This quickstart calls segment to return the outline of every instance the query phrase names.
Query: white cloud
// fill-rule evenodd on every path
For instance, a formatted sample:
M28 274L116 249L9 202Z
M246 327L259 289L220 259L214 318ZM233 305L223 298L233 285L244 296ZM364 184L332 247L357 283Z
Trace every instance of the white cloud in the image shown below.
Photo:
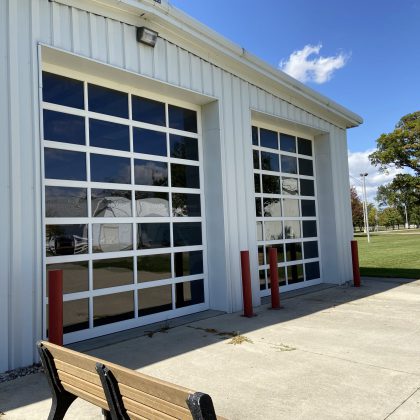
M306 45L302 50L294 51L287 60L282 60L279 65L280 69L286 73L304 83L310 81L318 84L322 84L330 80L335 71L345 66L350 55L341 53L335 56L325 57L319 55L322 45L321 43L317 45Z

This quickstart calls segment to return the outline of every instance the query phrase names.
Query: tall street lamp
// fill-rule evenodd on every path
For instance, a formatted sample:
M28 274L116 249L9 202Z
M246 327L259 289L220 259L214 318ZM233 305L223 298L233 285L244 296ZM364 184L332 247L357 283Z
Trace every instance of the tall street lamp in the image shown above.
M368 177L368 173L361 173L360 176L362 179L363 184L364 206L364 217L365 227L367 235L368 243L370 243L369 220L368 222L368 209L366 189L366 184L365 179L367 175Z

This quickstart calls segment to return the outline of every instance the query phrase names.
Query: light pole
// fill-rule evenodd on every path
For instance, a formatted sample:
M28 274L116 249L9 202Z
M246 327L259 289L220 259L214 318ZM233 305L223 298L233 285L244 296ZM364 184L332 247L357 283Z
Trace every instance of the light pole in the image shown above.
M367 235L368 243L370 243L369 220L368 222L368 210L366 190L366 186L365 179L367 175L368 177L368 173L361 173L360 176L362 179L363 184L364 206L364 215L365 227Z
M407 211L407 207L406 203L403 203L405 212L405 229L409 229L408 218Z

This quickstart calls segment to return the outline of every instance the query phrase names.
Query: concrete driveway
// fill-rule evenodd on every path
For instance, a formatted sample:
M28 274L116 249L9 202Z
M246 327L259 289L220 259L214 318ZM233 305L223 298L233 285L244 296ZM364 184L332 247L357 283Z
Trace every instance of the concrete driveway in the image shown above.
M420 281L372 279L365 279L360 289L349 287L331 287L290 296L283 300L284 309L277 311L268 310L267 305L257 308L257 317L248 320L237 314L223 315L189 323L160 332L104 346L100 339L89 353L157 377L208 393L212 396L218 414L231 419L420 419ZM46 381L42 373L0 384L0 411L5 412L1 419L47 419L50 402ZM77 401L67 414L68 419L101 419L100 410L82 401ZM232 344L232 336L238 333L244 338L242 344Z

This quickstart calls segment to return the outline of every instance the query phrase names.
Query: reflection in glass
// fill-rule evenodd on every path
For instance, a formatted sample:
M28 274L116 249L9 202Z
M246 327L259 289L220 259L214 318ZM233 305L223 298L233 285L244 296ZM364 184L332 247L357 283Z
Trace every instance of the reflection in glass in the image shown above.
M306 139L300 138L298 138L298 153L303 155L312 156L312 141Z
M284 222L285 230L285 239L289 239L300 238L301 234L300 221L286 221Z
M90 146L104 148L126 151L130 151L129 127L125 125L93 119L89 119L89 138Z
M137 214L138 217L165 217L169 216L169 194L162 192L140 192L136 191L135 195Z
M320 278L320 269L319 262L313 262L305 264L306 280L311 280Z
M83 82L81 81L43 71L42 75L43 93L42 92L43 101L56 104L80 109L84 109L84 95Z
M67 255L86 254L88 251L88 232L87 225L83 224L78 225L46 225L46 256L58 256Z
M158 255L138 256L137 264L138 282L140 283L158 280L168 279L172 277L171 266L171 254L156 254Z
M190 275L203 274L203 251L188 251L186 252L179 252L174 254L175 273L175 277L181 277Z
M265 227L265 240L269 241L274 240L278 240L283 238L283 234L282 229L283 225L282 222L278 221L270 221L264 223Z
M261 186L260 175L258 174L254 174L254 188L256 193L260 193L261 191Z
M63 294L67 294L81 292L89 290L89 280L88 261L81 261L79 262L73 262L53 264L47 264L46 269L47 275L47 279L49 271L58 270L62 270L63 274ZM49 284L48 279L47 282L47 292L46 296L49 296L48 286Z
M304 242L304 258L307 259L316 258L319 256L318 251L318 242L316 241L307 241L309 242Z
M258 246L258 262L260 266L265 264L264 255L264 247L262 246Z
M126 158L106 155L90 154L90 161L91 181L94 182L131 184L131 179L130 158Z
M167 152L166 133L146 129L133 127L133 148L135 153L139 153L155 155L162 156L167 156Z
M269 148L278 149L278 137L277 132L261 128L260 129L260 146L263 147Z
M262 217L262 213L261 198L257 198L255 199L256 211L256 217Z
M93 261L93 288L96 289L107 288L125 285L133 283L133 257L129 257L125 258L98 260Z
M175 217L201 217L201 205L200 198L201 198L199 194L190 194L172 193L172 215Z
M199 160L198 151L198 140L194 138L170 134L170 153L171 157L182 159L186 159L198 161Z
M258 146L258 128L254 126L252 126L252 144Z
M296 140L294 136L289 135L281 133L280 134L280 150L293 153L296 153Z
M88 84L88 97L89 111L110 115L123 118L128 118L128 94L123 92L91 84Z
M164 186L168 186L168 164L164 162L160 162L147 160L134 160L135 168L135 183L138 185Z
M132 225L127 223L125 224L92 224L92 250L94 253L113 252L129 250L133 250L133 242Z
M280 200L281 199L264 198L263 201L264 216L267 217L280 217L282 214Z
M291 156L282 155L281 158L281 162L282 172L286 173L297 174L297 160L295 157Z
M155 125L166 126L165 109L165 104L157 101L146 98L136 96L132 95L132 116L133 120Z
M302 179L300 179L300 185L301 195L304 196L313 196L315 195L314 186L314 181L310 180Z
M280 168L279 167L279 155L272 153L262 151L261 154L261 161L262 169L265 170L279 172Z
M119 293L114 293L109 295L93 297L93 322L95 327L121 321L134 318L134 295L132 291Z
M187 246L202 245L202 231L200 222L195 222L191 223L173 223L173 233L174 245L175 247L182 246Z
M45 188L45 213L46 217L87 217L87 189L85 188L57 187L47 186Z
M204 280L195 280L195 281L180 283L175 284L176 300L176 308L180 308L188 306L193 305L199 304L204 302Z
M58 149L44 148L44 158L45 178L54 179L86 181L86 157L85 153L79 152L60 150Z
M91 204L93 217L131 217L132 213L131 204L131 191L121 190L91 189Z
M169 116L169 127L175 129L197 133L197 115L196 111L191 110L171 105L168 106Z
M299 200L295 199L283 199L283 211L284 217L300 217Z
M302 214L302 216L307 217L315 217L316 215L316 213L315 200L301 200Z
M266 290L266 279L265 275L266 275L264 268L263 270L259 270L259 276L260 286L260 290Z
M264 193L273 194L280 194L280 178L277 176L266 175L262 175L262 179L263 191Z
M284 248L283 244L271 244L266 247L266 260L268 265L269 263L269 249L272 248L276 248L277 250L277 262L279 263L283 263L285 257Z
M253 150L253 165L254 169L260 169L259 160L259 151L257 150Z
M287 269L288 285L297 283L302 282L304 281L303 266L303 265L299 264L301 265L292 265L287 267Z
M187 188L200 188L200 184L199 167L195 166L176 164L171 164L171 177L172 187Z
M52 141L63 142L72 144L85 145L85 119L84 117L48 110L43 110L44 135L44 139Z
M287 195L298 195L298 180L295 178L282 177L282 194Z
M312 160L299 158L299 171L300 175L312 176L314 175L313 168L313 162Z
M317 230L316 221L304 221L302 222L303 228L303 237L316 237L317 235Z
M169 247L170 245L170 223L139 223L138 226L138 249L147 249Z
M145 316L166 311L172 310L172 285L166 285L164 286L147 288L138 290L138 316Z
M89 328L89 302L88 298L76 300L63 302L63 332L64 334L85 329Z
M278 267L278 276L279 286L283 286L286 285L285 267ZM270 269L268 269L267 272L267 274L268 288L271 289L271 284Z
M257 235L257 241L262 241L263 239L263 223L261 221L257 221L256 223Z
M286 246L286 262L300 260L302 259L302 244L299 242L295 243L287 243Z

